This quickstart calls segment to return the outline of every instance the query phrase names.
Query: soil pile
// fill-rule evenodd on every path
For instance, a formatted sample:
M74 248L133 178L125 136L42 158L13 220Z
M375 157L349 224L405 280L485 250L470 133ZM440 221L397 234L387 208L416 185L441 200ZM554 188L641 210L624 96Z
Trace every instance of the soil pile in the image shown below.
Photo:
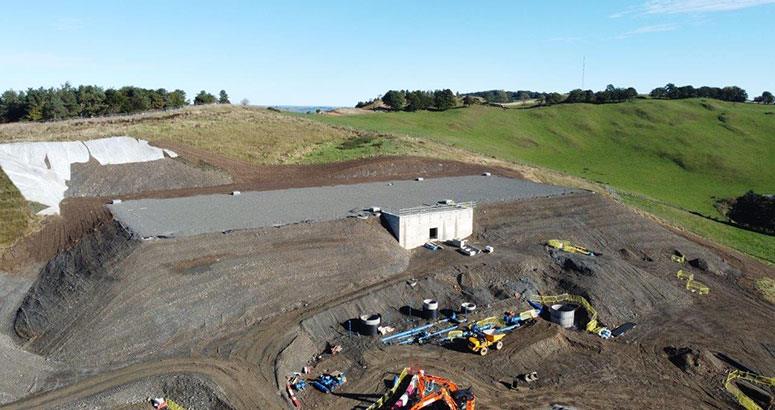
M49 353L46 347L57 343L58 330L68 328L81 314L77 308L84 300L92 297L92 293L99 288L105 288L99 283L112 283L121 278L112 275L110 267L128 255L137 246L137 242L131 240L131 234L116 222L112 222L85 236L73 248L61 253L47 263L18 309L14 322L14 328L18 336L27 341L33 341L28 346L31 350L44 354Z
M68 190L64 192L65 197L111 197L134 193L230 184L232 181L228 174L213 167L191 165L182 159L166 158L150 162L109 165L101 165L94 160L81 164L77 163L72 165L71 178L68 182Z

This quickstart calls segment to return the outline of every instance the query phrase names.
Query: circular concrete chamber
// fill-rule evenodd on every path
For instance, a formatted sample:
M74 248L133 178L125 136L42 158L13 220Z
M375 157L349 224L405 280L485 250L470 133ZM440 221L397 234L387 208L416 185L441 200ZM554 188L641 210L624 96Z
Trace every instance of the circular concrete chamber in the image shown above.
M550 320L555 323L559 324L562 328L570 328L574 326L575 322L575 315L576 307L572 305L564 304L555 304L550 306L549 310L550 316Z
M468 313L473 313L476 309L476 304L470 302L466 302L461 304L461 313L465 314Z
M378 328L381 323L381 314L365 314L360 316L360 333L363 335L372 336L378 334Z
M425 299L423 302L423 317L430 320L438 318L438 302L433 299Z

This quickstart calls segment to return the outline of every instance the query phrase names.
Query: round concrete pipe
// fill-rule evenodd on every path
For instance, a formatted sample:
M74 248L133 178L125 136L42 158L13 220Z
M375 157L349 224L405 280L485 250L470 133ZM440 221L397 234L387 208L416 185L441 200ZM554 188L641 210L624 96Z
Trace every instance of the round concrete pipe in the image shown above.
M433 299L425 299L423 302L423 314L424 318L430 320L438 318L438 302Z
M476 310L476 306L474 303L466 302L461 304L461 313L465 314L468 313L472 313Z
M360 332L362 335L371 336L378 334L378 328L381 323L381 314L365 314L360 316L361 328Z
M576 307L572 305L562 304L555 304L550 306L549 310L550 316L550 320L555 323L559 324L562 328L570 328L574 326L575 322L575 313Z

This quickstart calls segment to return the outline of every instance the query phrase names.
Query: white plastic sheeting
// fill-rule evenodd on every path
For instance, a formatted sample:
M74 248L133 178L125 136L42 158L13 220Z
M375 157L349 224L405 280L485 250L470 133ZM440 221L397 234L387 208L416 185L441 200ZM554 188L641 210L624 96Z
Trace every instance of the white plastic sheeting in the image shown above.
M86 142L29 142L0 144L0 166L25 198L48 206L38 214L48 215L59 213L59 204L64 198L64 193L68 189L66 182L71 179L71 164L88 162L91 156L102 165L152 161L162 159L166 151L170 157L178 156L174 152L150 146L147 141L126 137L110 137Z
M108 138L85 141L84 143L92 156L102 165L113 164L123 164L137 162L143 162L162 159L164 155L163 150L159 148L150 146L146 140L139 140L129 137L112 137Z

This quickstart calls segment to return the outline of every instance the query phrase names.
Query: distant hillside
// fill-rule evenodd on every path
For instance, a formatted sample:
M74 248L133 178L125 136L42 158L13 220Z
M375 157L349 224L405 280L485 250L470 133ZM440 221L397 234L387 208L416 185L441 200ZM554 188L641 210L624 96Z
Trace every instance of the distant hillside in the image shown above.
M687 99L674 101L656 100L641 100L605 105L567 104L531 109L507 109L482 106L474 106L441 112L397 112L355 116L319 117L314 119L331 124L346 125L378 132L391 132L427 138L502 159L528 163L561 171L605 184L631 195L625 200L678 223L696 232L773 262L771 249L775 249L773 238L715 224L706 225L707 218L725 218L713 207L717 199L736 197L752 189L758 192L775 192L775 108L762 105L731 103L714 100ZM688 216L685 211L701 214Z

